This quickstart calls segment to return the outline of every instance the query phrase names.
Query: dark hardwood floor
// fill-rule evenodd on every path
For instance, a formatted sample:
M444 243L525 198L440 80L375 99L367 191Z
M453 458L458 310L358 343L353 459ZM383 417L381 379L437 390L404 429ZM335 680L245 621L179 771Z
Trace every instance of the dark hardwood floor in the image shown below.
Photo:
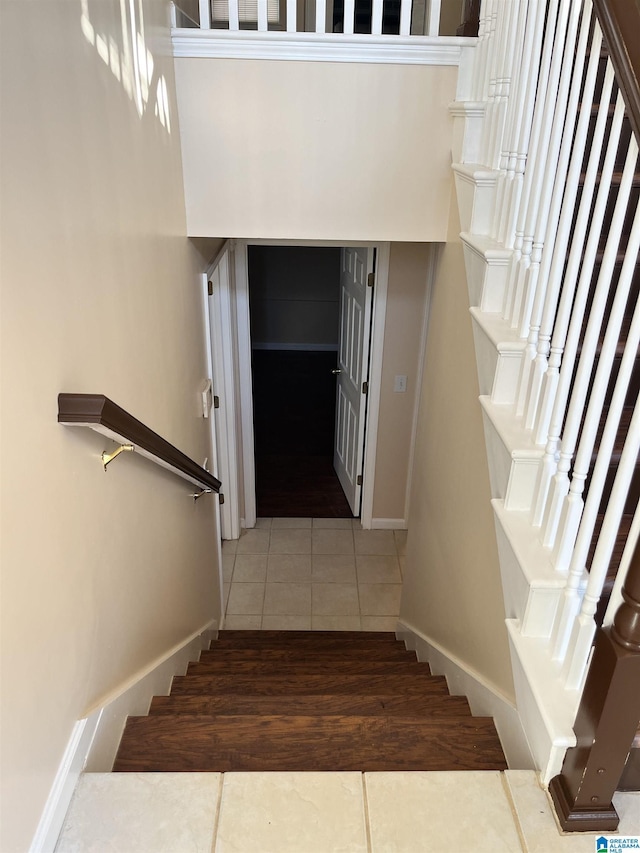
M333 441L335 421L335 378L330 371L336 366L336 352L316 352L253 350L253 384L257 509L259 517L352 517L352 513L333 467Z

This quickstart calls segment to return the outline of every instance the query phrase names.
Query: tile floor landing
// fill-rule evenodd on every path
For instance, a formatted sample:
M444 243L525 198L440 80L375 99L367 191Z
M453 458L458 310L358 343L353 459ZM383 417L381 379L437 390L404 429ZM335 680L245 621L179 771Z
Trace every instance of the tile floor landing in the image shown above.
M225 628L231 629L395 631L398 620L407 531L363 530L358 519L259 518L255 529L242 531L240 539L223 542L223 567L225 602Z
M85 774L80 779L55 853L279 853L455 853L595 853L597 834L561 835L556 826L549 802L533 771L494 772L334 773L285 773ZM621 818L619 835L640 834L640 794L617 794L614 802Z

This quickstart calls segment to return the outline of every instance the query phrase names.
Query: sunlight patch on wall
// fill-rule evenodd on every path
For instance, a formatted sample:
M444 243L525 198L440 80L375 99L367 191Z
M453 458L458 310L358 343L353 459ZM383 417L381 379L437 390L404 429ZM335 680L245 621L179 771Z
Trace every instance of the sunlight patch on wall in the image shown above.
M167 132L171 133L171 123L167 83L164 75L154 75L155 65L153 56L146 43L142 0L120 0L121 40L119 45L115 37L100 31L100 26L90 15L90 0L81 0L80 26L85 39L94 47L98 55L122 86L129 99L134 102L139 116L143 116L150 105L150 95L154 96L153 113Z

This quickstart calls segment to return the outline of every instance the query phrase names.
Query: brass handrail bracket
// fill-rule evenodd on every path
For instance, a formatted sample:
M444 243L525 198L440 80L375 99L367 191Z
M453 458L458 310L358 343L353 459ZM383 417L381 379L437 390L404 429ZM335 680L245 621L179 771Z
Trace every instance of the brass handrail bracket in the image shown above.
M101 457L105 472L110 462L111 462L118 456L123 452L134 452L136 447L132 444L122 444L112 453L107 453L107 451L103 451Z

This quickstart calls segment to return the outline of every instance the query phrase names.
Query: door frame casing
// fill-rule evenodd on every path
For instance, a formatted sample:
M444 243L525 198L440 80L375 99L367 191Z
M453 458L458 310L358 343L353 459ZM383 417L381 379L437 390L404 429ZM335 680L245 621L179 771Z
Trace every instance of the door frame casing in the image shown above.
M377 250L375 280L373 297L369 371L369 394L365 426L361 519L362 527L368 530L372 526L379 410L380 404L384 338L389 270L390 242L331 240L250 239L246 240L234 240L237 344L238 368L236 379L236 395L239 405L239 440L242 447L239 458L242 462L242 475L244 498L240 511L242 527L254 527L256 522L255 464L254 441L251 356L250 318L247 252L249 245L274 246L298 246L342 248L346 246L359 246Z

